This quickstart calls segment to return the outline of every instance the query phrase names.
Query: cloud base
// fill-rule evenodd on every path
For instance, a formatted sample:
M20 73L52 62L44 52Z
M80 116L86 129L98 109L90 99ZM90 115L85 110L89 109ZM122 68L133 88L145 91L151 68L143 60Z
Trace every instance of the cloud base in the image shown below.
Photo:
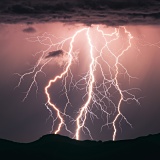
M29 24L36 23L55 22L72 23L81 23L86 25L97 24L104 24L109 26L130 25L160 25L160 2L157 0L151 0L153 1L146 0L144 1L136 0L92 0L88 1L82 0L81 1L77 0L61 0L57 1L45 0L46 1L38 0L31 1L31 0L26 1L24 0L16 0L18 1L10 0L2 0L0 3L0 23L7 23L11 24L20 23L25 23Z

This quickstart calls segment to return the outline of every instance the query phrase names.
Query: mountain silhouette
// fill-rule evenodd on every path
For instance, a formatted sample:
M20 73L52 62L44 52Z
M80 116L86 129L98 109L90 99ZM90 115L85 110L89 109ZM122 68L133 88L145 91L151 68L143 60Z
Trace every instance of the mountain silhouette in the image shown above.
M156 159L160 159L160 134L146 136L130 140L110 141L103 142L101 141L92 141L88 140L84 141L78 141L64 136L58 135L50 134L42 137L36 141L29 143L19 143L6 140L0 138L0 158L6 160L10 159L17 160L15 159L22 160L26 159L33 160L31 159L42 160L95 160L93 159L102 160L106 159L115 160L119 160L124 159L128 160L133 159L142 159L140 160L147 159L153 160Z

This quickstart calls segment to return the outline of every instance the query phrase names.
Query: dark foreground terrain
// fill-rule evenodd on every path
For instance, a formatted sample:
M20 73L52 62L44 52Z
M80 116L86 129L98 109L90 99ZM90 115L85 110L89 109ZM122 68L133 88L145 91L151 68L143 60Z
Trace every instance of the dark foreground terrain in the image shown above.
M96 159L101 160L106 159L112 160L117 159L121 160L128 159L126 160L135 159L148 159L152 160L156 159L160 159L160 133L155 135L150 135L145 137L141 137L133 140L113 141L104 142L98 141L100 142L92 141L77 141L64 136L56 135L47 135L34 142L25 144L13 142L1 139L0 142L0 159L3 160L10 159L17 160L22 159L22 160L26 159L33 160L31 159L40 160L49 160L47 159L56 160L60 159L67 160L92 160Z

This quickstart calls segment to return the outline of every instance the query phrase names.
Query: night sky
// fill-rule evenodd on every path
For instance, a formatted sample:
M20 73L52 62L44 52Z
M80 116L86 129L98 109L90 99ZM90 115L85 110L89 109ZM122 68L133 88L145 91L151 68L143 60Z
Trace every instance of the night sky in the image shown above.
M28 142L33 141L46 134L49 134L52 128L52 120L49 116L49 111L45 108L46 98L44 94L44 88L48 81L63 70L63 62L65 58L63 50L56 51L55 47L50 49L46 58L52 56L53 60L44 68L44 73L39 74L37 80L39 88L37 95L35 85L24 102L22 101L29 86L33 75L24 78L19 88L15 88L19 81L19 77L15 73L23 74L35 65L38 59L40 54L35 54L46 49L48 47L37 42L31 42L30 40L45 33L51 34L57 37L68 37L73 35L77 30L87 26L95 27L92 24L103 26L105 30L111 32L116 27L125 25L127 30L131 32L134 37L132 41L133 45L121 61L128 70L131 75L139 78L134 80L129 83L128 78L124 77L121 80L121 87L132 88L140 88L141 90L134 93L137 97L144 97L139 100L141 105L140 106L133 102L123 104L122 111L128 120L133 125L133 129L122 120L121 126L122 130L118 127L117 140L134 138L145 135L159 133L160 129L159 120L160 122L160 100L159 96L160 84L160 66L159 62L160 58L160 45L159 41L160 29L160 2L155 0L151 1L130 0L100 0L83 1L74 0L44 1L38 0L33 2L20 0L15 1L11 0L5 1L1 0L0 5L0 75L0 138L7 139L19 142ZM76 39L74 50L79 52L77 61L76 59L72 70L76 80L86 72L85 67L88 67L89 63L87 45L83 34ZM87 124L92 133L93 139L106 141L112 139L113 129L111 126L109 128L105 127L101 133L99 128L103 123L103 118L98 120L94 120L94 124L88 119ZM73 117L79 106L83 104L82 98L84 93L73 90L69 94L74 107L68 110ZM52 94L54 101L60 108L66 104L61 91L63 88L62 83L58 82L52 89ZM67 133L63 128L60 134L72 137L72 135ZM90 137L82 133L81 139L89 139ZM74 124L68 122L71 127L70 129L74 131ZM113 49L119 44L112 44ZM97 37L93 41L98 44ZM100 113L97 110L97 114L101 117ZM157 44L157 46L145 44L153 44Z

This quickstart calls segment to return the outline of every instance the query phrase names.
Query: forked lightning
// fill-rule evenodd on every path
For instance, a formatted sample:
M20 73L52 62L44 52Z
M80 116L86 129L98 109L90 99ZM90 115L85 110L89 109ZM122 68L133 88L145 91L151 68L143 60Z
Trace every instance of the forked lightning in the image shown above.
M130 75L125 67L121 62L120 59L129 51L132 46L132 41L133 37L131 33L123 26L118 27L113 29L113 32L107 33L107 28L103 28L100 26L94 26L92 27L85 27L78 30L72 36L63 39L55 43L53 43L51 38L57 38L52 35L45 33L41 36L29 38L30 41L37 42L44 45L49 47L47 49L41 52L42 53L39 59L35 65L30 72L27 72L22 75L18 74L21 77L17 86L18 88L21 84L23 79L28 76L32 76L33 80L28 89L24 98L25 100L33 87L36 86L36 90L38 93L38 81L37 83L38 74L43 73L44 67L50 63L54 57L45 58L48 53L50 49L54 48L56 50L63 50L67 59L63 64L63 72L49 80L47 85L44 88L44 93L46 97L46 106L50 113L52 118L53 113L56 113L57 117L53 119L53 126L57 120L57 124L58 122L57 128L53 131L55 134L60 133L63 127L65 127L66 131L73 135L72 137L80 141L82 132L87 132L91 139L93 139L92 134L89 128L86 123L90 117L93 122L94 118L99 119L102 117L105 121L102 125L101 130L105 127L111 126L113 130L113 135L112 139L115 140L121 121L123 120L132 127L131 123L127 119L123 113L122 114L121 107L123 106L123 102L135 101L140 105L139 99L133 94L132 90L139 90L138 88L122 89L119 81L121 74L128 76L128 78L135 78ZM89 48L88 54L90 60L87 71L78 81L74 82L74 75L72 72L72 65L75 59L79 55L75 55L76 48L74 46L79 35L85 36L87 41L86 42ZM71 87L75 88L78 90L84 90L85 93L83 98L84 102L82 106L79 107L75 114L75 117L73 117L66 112L67 108L71 105L71 100L68 94ZM51 94L50 88L58 81L62 81L64 86L63 91L67 101L63 111L58 108L61 108L54 103L54 97L51 98ZM124 39L120 49L116 52L111 45L117 45L117 41L121 40L124 36L126 38ZM67 116L72 123L74 121L75 129L71 131L69 124L64 121ZM97 117L99 116L94 112L95 108L101 111L101 117ZM102 79L101 82L98 82L96 74ZM64 46L64 45L69 43L67 51ZM113 95L116 95L116 101L114 101ZM49 39L49 43L46 43L45 39ZM96 37L97 43L95 41L92 37ZM100 42L97 40L101 38ZM66 82L70 79L69 83ZM101 45L96 46L99 43ZM95 34L94 36L93 31Z

